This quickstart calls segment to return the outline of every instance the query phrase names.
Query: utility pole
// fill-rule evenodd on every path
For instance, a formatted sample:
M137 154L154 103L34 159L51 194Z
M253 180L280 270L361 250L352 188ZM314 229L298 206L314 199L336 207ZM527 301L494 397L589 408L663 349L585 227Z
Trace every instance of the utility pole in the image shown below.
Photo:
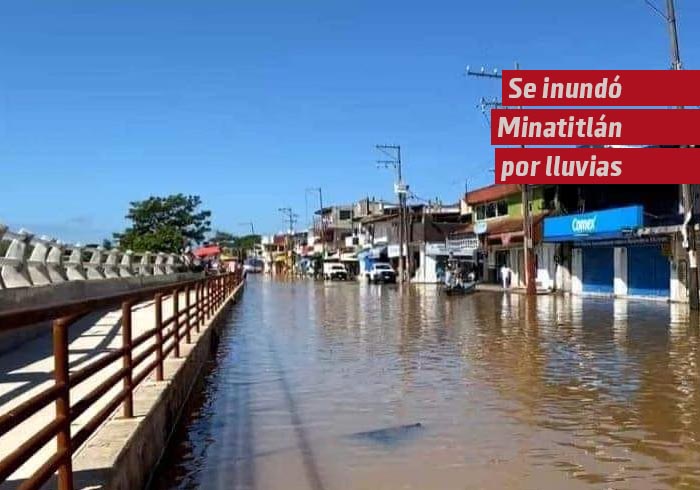
M406 269L404 249L408 255L408 248L406 244L406 200L407 186L403 183L402 173L401 150L400 145L376 145L376 148L390 158L389 160L378 160L377 165L387 168L391 166L397 171L397 181L395 184L395 191L399 199L399 282L403 284L406 280Z
M530 197L531 186L525 184L521 184L521 199L523 210L523 229L525 281L527 295L536 295L536 269L533 239L533 225L530 207L531 195ZM478 71L473 71L467 65L466 74L469 76L498 79L502 79L502 75L495 69L491 72L486 71L483 67ZM482 98L481 104L482 109L489 106L496 106L500 105L497 100L492 101L488 101ZM516 61L514 69L519 70L519 65ZM526 148L522 144L520 148Z
M291 207L286 207L284 208L280 208L277 210L285 216L285 220L288 224L288 234L291 235L293 234L294 226L297 221L298 215L294 213Z
M251 237L255 235L255 231L253 222L252 221L250 222L246 222L238 223L239 226L250 226L251 233ZM241 261L243 258L244 253L243 249L239 249ZM253 245L253 251L255 251L255 247Z
M279 208L279 212L285 215L285 219L288 223L288 232L287 236L285 240L285 252L287 256L287 264L289 268L290 268L288 272L291 272L291 257L289 253L291 250L291 244L293 236L294 230L294 226L297 220L298 215L294 213L291 207L286 207L284 208Z
M323 199L322 190L321 186L316 188L310 188L306 190L309 191L318 192L319 202L320 229L322 248L322 258L325 259L326 255L326 245L325 226L325 222L323 218Z
M243 223L239 223L239 226L250 226L251 234L251 235L255 235L254 223L252 222L241 222Z
M700 302L698 276L698 262L696 246L694 208L694 202L691 184L681 184L681 191L684 215L684 220L682 233L684 238L683 245L688 254L689 272L688 284L689 290L689 305L692 310L700 310ZM682 70L682 65L680 55L676 21L674 0L667 0L666 5L667 9L666 16L671 44L671 68L674 70ZM678 106L677 109L683 109L683 106Z

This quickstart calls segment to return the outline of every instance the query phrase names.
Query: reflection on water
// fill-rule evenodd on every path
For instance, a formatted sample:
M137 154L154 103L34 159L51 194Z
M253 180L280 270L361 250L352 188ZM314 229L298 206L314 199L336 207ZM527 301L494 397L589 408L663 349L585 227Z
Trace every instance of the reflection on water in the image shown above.
M605 489L700 488L700 397L698 389L698 322L684 306L638 301L541 296L534 301L515 294L481 293L464 297L445 297L434 287L399 287L343 283L279 282L253 277L241 303L234 308L216 360L158 479L157 488L296 489Z

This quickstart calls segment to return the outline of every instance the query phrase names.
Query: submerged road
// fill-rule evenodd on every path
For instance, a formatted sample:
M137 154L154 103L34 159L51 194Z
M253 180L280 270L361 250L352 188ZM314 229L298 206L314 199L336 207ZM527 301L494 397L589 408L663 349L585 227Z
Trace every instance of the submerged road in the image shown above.
M399 288L352 283L278 282L250 276L245 298L231 310L219 350L153 485L154 489L310 489L314 490L449 489L623 489L700 488L700 332L690 324L686 307L653 302L544 296L529 304L522 295L485 292L466 297L445 297L434 287Z

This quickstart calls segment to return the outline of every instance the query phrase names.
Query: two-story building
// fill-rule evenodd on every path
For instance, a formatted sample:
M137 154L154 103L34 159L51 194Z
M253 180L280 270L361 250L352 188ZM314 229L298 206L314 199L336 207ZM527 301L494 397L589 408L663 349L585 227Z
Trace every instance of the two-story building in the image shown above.
M265 272L274 275L279 275L284 273L286 264L286 256L285 252L287 245L287 236L283 234L277 234L275 235L265 235L261 237L261 244L263 251L262 256L265 266Z
M315 212L316 217L314 224L314 233L321 238L321 241L326 251L326 255L331 255L341 253L345 248L345 239L353 234L353 205L337 205L325 207Z
M482 280L495 283L500 282L499 272L504 265L511 271L511 286L516 287L525 287L524 246L524 223L521 185L513 184L495 184L466 193L461 211L463 215L468 215L472 226L461 230L456 234L473 232L479 239L482 274ZM555 265L554 245L542 243L542 220L556 208L556 186L531 186L530 205L533 244L535 248L535 253L538 288L550 289L554 287Z
M394 268L398 268L400 257L405 256L408 275L412 282L425 283L441 282L447 259L451 255L459 255L469 260L473 255L474 247L468 248L469 243L462 240L448 242L450 234L463 225L459 204L448 206L433 204L416 204L407 207L406 220L406 244L401 251L400 242L400 223L398 207L393 205L383 207L382 212L371 214L360 219L358 223L357 232L364 244L360 257L360 276L372 261L383 261L390 262Z

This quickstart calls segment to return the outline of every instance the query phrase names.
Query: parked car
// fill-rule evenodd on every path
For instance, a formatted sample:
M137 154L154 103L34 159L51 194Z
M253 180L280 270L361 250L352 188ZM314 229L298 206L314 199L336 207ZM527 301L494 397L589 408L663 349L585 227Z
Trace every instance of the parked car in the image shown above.
M397 278L396 273L390 264L386 263L373 263L370 269L367 273L367 277L369 282L378 283L395 283Z
M332 263L324 263L323 267L324 279L329 280L348 280L348 271L342 263Z

